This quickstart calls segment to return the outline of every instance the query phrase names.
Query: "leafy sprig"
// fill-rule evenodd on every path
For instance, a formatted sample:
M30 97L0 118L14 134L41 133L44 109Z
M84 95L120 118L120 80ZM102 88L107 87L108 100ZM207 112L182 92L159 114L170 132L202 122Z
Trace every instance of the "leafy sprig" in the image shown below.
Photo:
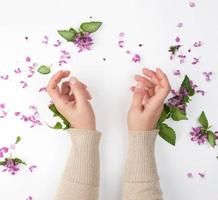
M59 34L61 36L66 40L69 42L74 42L75 39L78 34L89 33L93 33L95 32L101 27L102 23L103 22L93 21L91 22L86 22L81 24L79 29L78 31L73 28L71 28L67 30L59 30L57 31Z
M71 126L71 125L63 115L59 112L54 104L50 104L49 106L49 110L53 113L53 117L57 117L62 120L62 124L61 122L55 122L57 123L53 126L49 126L50 128L57 129L61 129L65 130L70 128Z
M198 121L201 125L201 133L202 135L206 135L206 138L209 144L213 147L215 147L217 145L216 142L216 137L215 132L211 131L211 127L213 126L209 125L207 117L204 111L202 111L200 117L199 116Z
M168 119L171 119L175 121L187 120L188 118L186 112L186 110L183 110L178 107L170 105L169 102L172 98L176 98L176 96L171 98L170 98L167 103L164 104L164 108L162 112L158 122L157 127L159 130L159 134L161 138L162 138L170 144L174 146L175 146L176 142L176 133L174 129L166 124L167 123L163 123ZM185 108L187 105L191 100L191 98L189 98L195 94L194 88L193 90L189 77L186 75L184 78L179 90L180 91L185 90L188 94L183 96L181 100L181 102Z

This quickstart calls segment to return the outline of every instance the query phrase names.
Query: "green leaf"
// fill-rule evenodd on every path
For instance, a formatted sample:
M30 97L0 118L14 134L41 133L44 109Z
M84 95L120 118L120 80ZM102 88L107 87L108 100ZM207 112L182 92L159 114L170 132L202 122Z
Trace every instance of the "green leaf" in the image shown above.
M45 74L43 75L48 74L51 72L50 67L48 67L44 65L43 65L39 67L37 71L41 74Z
M62 129L62 124L59 122L58 122L52 127L55 129Z
M58 30L57 32L65 39L69 42L73 42L77 34L77 31L75 29L71 28L68 30Z
M26 163L20 159L18 158L14 158L13 160L17 163L26 165Z
M181 86L185 88L186 88L187 92L188 92L189 96L193 96L195 93L195 92L191 85L189 77L186 75L185 76L185 77L183 81Z
M17 136L15 144L17 144L21 141L21 137L19 136Z
M59 112L54 104L50 104L49 107L49 108L53 113L54 118L55 117L60 117L58 118L62 119L63 122L65 126L64 129L62 125L60 122L58 122L53 126L54 127L48 126L54 129L61 129L65 130L71 128L71 125L63 115Z
M207 131L207 139L211 146L214 147L216 146L216 138L215 134L211 131Z
M0 166L3 165L7 164L6 163L5 161L0 161Z
M174 107L170 107L171 118L175 121L185 120L189 119L186 117L186 113L182 112L179 108Z
M163 122L170 117L170 110L169 106L168 106L165 104L164 103L164 108L158 121L158 125Z
M170 144L174 146L175 146L176 142L176 135L174 130L166 124L165 123L161 123L159 127L159 134L161 138L162 138Z
M80 25L80 29L84 32L87 32L92 33L98 30L102 24L102 22L99 22L96 21L92 22L87 22L83 23Z
M209 125L208 122L207 118L204 111L202 111L200 116L199 119L199 123L206 129L207 129Z
M169 50L167 50L173 54L171 55L175 55L181 46L182 45L176 45L174 46L170 46Z

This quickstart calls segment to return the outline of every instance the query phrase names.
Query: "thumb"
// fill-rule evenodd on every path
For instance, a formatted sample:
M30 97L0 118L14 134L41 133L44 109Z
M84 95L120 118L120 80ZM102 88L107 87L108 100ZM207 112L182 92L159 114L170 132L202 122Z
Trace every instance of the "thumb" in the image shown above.
M85 103L87 102L87 98L85 90L83 86L77 79L78 78L72 77L70 79L70 85L71 91L75 97L76 101L76 103Z
M140 82L138 82L134 91L132 99L132 105L130 106L134 107L138 107L141 108L143 101L145 93L145 90L143 84Z

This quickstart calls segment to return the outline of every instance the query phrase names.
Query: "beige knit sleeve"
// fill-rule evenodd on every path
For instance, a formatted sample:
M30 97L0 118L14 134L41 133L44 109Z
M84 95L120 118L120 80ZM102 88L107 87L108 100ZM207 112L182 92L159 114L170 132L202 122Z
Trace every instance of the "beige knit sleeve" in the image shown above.
M158 130L146 132L138 131L129 131L129 141L127 158L124 178L123 191L123 200L162 200L162 193L160 188L159 179L156 167L155 159L154 154L155 140L158 133Z
M74 129L70 129L70 133L72 142L72 146L61 182L60 183L55 200L98 200L99 184L99 143L101 134L97 131Z

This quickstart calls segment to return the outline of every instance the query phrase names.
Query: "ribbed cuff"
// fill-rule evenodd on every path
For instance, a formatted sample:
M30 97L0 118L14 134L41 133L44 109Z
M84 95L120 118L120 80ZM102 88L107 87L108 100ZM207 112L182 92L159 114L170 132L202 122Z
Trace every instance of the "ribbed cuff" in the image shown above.
M126 169L124 178L125 182L144 182L153 181L159 179L157 172L154 154L155 140L159 130L155 129L157 130L149 131L129 131L129 138L128 153L127 158Z
M64 176L69 181L76 183L98 186L99 184L99 145L101 134L100 132L92 130L74 129L69 129L69 133L71 134L72 146L72 147L68 160Z

